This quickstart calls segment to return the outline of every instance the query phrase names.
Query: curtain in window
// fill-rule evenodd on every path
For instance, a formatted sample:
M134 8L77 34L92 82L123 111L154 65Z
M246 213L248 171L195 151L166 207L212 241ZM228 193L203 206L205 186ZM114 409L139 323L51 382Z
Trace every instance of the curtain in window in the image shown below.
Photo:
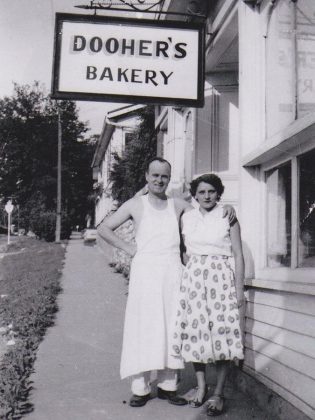
M281 262L287 253L286 217L285 219L286 211L286 197L283 176L279 170L275 170L268 178L267 187L268 185L268 233L267 244L268 266L274 266L281 265Z

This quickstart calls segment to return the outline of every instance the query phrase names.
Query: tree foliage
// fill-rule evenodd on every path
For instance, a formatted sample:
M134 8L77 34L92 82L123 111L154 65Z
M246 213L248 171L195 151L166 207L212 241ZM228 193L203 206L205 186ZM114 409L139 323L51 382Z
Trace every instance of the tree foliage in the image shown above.
M110 180L112 184L112 195L119 205L129 199L145 185L145 172L147 163L152 157L156 156L156 135L154 127L154 107L148 106L139 111L140 124L134 135L133 139L129 142L121 157L116 153L113 154L114 162L110 174Z
M36 81L32 86L15 84L13 96L0 99L0 194L3 203L11 197L20 210L19 214L20 226L29 229L41 224L37 219L46 213L46 219L51 221L56 210L57 172L58 106L60 110L62 129L62 209L65 220L70 218L73 226L84 224L84 219L91 206L87 199L92 187L92 179L90 171L90 165L93 153L93 147L83 136L87 129L84 123L79 121L76 105L73 101L53 101L44 92L44 88ZM18 216L15 211L13 218Z

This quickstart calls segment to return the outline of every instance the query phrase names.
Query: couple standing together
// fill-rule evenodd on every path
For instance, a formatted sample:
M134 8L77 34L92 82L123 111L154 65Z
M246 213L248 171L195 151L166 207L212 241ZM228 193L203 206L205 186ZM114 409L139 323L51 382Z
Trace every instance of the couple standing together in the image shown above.
M242 330L244 298L243 291L244 264L239 226L232 207L217 204L224 189L219 177L213 174L203 175L191 182L191 193L198 203L200 208L195 209L187 202L178 198L171 199L165 195L171 174L171 165L165 159L155 158L148 163L146 174L148 194L134 197L125 203L112 215L104 220L99 229L100 236L112 245L123 250L133 257L130 274L129 293L126 309L121 364L121 379L132 376L130 406L141 407L150 399L152 371L157 371L158 397L176 405L186 405L189 401L177 395L178 369L184 369L184 362L193 362L198 385L189 404L193 407L199 407L204 403L208 389L205 380L205 368L207 363L215 363L217 370L217 383L212 396L208 401L207 415L212 416L221 414L224 407L223 389L231 360L243 359ZM126 242L115 234L114 230L130 218L134 222L136 234L136 245ZM183 270L180 253L180 223L186 250L182 256L185 266ZM231 267L231 256L234 256L235 269Z

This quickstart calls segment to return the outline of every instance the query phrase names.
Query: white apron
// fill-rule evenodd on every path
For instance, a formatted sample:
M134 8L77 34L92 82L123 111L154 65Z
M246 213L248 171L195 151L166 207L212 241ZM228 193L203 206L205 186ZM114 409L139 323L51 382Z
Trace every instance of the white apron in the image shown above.
M179 288L182 271L179 250L180 241L178 224L175 212L173 199L168 199L166 209L160 210L155 209L148 201L148 194L141 197L143 208L143 215L136 234L137 252L133 259L131 266L128 299L126 309L120 374L122 379L129 376L148 371L169 368L178 369L184 367L182 361L171 356L168 351L169 347L172 311Z

